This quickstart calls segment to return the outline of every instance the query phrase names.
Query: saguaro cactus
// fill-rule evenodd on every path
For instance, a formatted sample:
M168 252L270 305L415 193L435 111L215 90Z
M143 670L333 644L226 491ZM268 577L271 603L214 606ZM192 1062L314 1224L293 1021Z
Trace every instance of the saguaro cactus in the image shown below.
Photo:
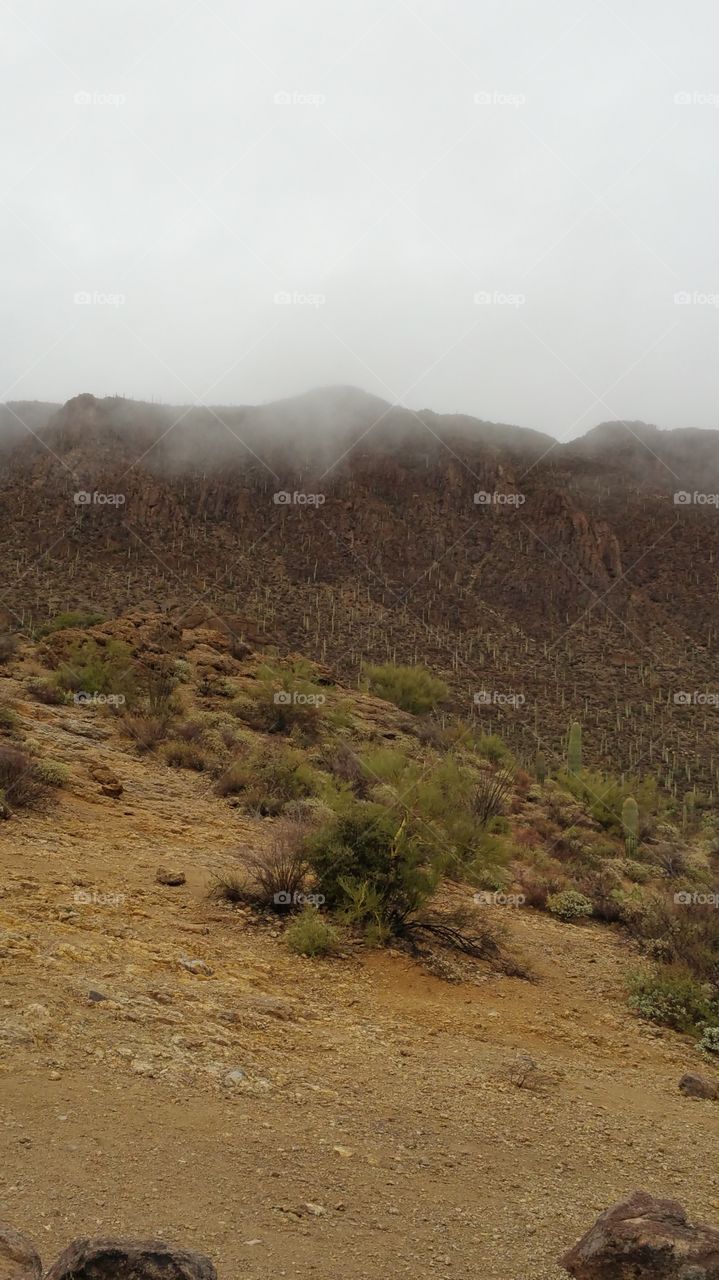
M624 801L622 809L622 824L624 831L627 856L632 857L636 854L639 837L639 809L636 801L632 796L628 796Z
M546 762L544 754L541 750L536 753L535 762L535 771L538 782L543 785L546 779Z
M582 765L582 731L581 724L576 721L570 727L568 746L568 769L570 773L575 774L581 773Z

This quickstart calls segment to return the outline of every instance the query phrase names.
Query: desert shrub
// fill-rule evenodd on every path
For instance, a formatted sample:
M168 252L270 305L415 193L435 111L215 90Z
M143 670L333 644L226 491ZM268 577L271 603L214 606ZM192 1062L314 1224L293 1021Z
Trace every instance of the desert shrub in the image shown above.
M486 826L491 819L501 814L513 787L513 775L508 769L502 769L491 772L486 770L480 774L472 798L472 808L481 826Z
M27 693L33 700L46 705L63 705L67 700L67 693L59 687L56 681L48 678L34 677L27 681L26 686Z
M288 802L316 794L318 789L317 776L301 751L289 747L263 746L253 751L244 759L234 762L219 778L216 788L219 795L241 795L247 809L268 816L279 814Z
M495 734L481 734L476 739L474 745L477 752L480 756L495 765L511 768L516 764L511 750L500 736Z
M234 904L252 904L252 888L247 871L243 869L225 869L213 875L207 895L210 900L217 901L223 901Z
M47 786L43 781L38 771L38 765L23 751L11 746L0 744L0 798L10 809L35 808L47 795Z
M324 920L317 909L308 905L295 919L285 933L285 941L290 950L297 954L309 957L324 956L335 953L339 947L339 937L336 930L328 921Z
M431 897L439 878L439 870L420 834L407 819L375 803L354 801L326 828L307 840L307 847L310 864L317 880L317 887L330 908L349 913L357 923L377 925L390 933L399 933L408 921Z
M559 784L585 807L593 819L615 835L624 835L622 812L625 800L633 797L639 807L639 834L646 834L660 805L656 780L650 777L622 781L602 772L583 769L580 773L564 772L558 775Z
M399 666L389 663L365 667L365 674L370 688L373 693L407 712L418 715L425 714L435 709L448 695L448 688L442 680L432 675L427 668L420 666Z
M258 670L256 686L250 697L237 700L233 705L238 715L253 728L270 733L294 735L311 741L319 735L322 724L325 696L311 678L312 667L306 660L299 659L283 667L267 662Z
M73 693L81 691L86 693L122 696L129 702L135 690L132 650L124 642L112 640L101 646L92 638L72 646L67 658L58 668L57 681L61 688Z
M12 708L5 701L0 701L0 733L8 736L13 737L18 735L19 725L18 717Z
M347 743L340 741L332 746L322 758L322 767L327 770L341 783L347 784L358 798L366 798L371 788L372 779L366 766L357 754Z
M699 1045L700 1050L709 1055L715 1055L719 1054L719 1026L705 1026Z
M145 686L144 691L148 709L151 715L160 718L168 719L178 708L175 698L175 694L179 683L179 674L165 662L158 667L150 671L145 678Z
M36 774L40 781L50 787L60 788L66 785L70 777L69 769L63 764L52 760L47 759L39 761L36 765Z
M175 724L173 728L173 733L175 737L186 742L200 742L204 741L207 733L212 724L212 718L209 716L209 724L203 718L197 717L193 717Z
M566 922L571 922L591 916L593 912L593 904L585 895L573 889L567 889L547 897L547 909L559 918Z
M214 764L213 758L200 744L179 740L171 740L166 745L164 749L165 760L169 766L201 772L211 770Z
M37 632L38 636L42 637L61 630L72 629L85 630L100 623L104 620L100 613L89 611L78 610L74 611L65 611L58 614L39 628Z
M0 634L0 666L4 665L10 661L15 654L17 650L19 642L19 637L13 633L5 632Z
M122 717L122 728L136 743L141 753L152 751L166 738L168 730L168 722L164 717L152 714L128 713Z
M695 1033L706 1023L716 1017L719 1010L707 995L705 987L684 966L661 966L654 971L631 975L629 980L630 994L629 1005L643 1018L685 1033Z

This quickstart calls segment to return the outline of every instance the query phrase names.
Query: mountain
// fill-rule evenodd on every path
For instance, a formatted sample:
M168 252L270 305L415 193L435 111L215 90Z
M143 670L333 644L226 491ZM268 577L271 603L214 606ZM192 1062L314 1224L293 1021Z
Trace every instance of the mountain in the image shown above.
M572 718L585 723L586 761L627 769L652 769L679 789L698 779L714 786L719 755L719 714L713 701L719 616L716 565L719 432L662 430L644 423L605 423L568 445L531 430L454 415L409 411L350 387L334 387L261 406L181 408L81 394L61 408L10 405L13 430L0 446L0 547L8 570L2 600L6 624L27 627L62 609L88 605L108 615L145 605L177 621L198 608L214 610L238 635L328 661L348 679L357 678L363 660L423 661L449 679L456 708L504 734L528 761L540 746L558 758Z

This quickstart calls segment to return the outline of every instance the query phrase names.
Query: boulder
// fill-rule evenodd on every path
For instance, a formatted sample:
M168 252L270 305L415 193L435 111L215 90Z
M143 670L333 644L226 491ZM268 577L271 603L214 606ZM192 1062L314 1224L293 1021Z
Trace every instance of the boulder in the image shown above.
M644 1191L636 1191L627 1199L606 1210L577 1244L559 1259L559 1264L577 1280L719 1280L719 1231L709 1227L690 1223L682 1206L676 1201L655 1198Z
M160 1241L142 1241L105 1238L79 1239L71 1243L47 1273L45 1280L218 1280L214 1264L203 1255L170 1246Z
M178 886L183 885L186 881L186 876L183 872L175 868L169 868L161 865L157 869L155 879L157 883L167 886Z
M719 1086L706 1078L696 1074L687 1073L679 1080L679 1089L685 1096L696 1099L719 1100Z
M11 1227L0 1224L0 1280L42 1280L42 1262L32 1242Z

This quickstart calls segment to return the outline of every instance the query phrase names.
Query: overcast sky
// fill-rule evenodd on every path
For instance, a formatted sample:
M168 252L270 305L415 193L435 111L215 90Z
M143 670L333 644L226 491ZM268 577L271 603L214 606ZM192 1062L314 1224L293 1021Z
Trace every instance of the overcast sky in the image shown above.
M716 427L719 323L719 6L712 0L632 0L632 5L571 0L265 0L0 0L0 86L3 140L0 197L3 273L0 301L0 399L66 399L82 391L184 402L255 403L329 383L356 384L391 401L533 426L567 439L610 417L640 418L666 426Z

